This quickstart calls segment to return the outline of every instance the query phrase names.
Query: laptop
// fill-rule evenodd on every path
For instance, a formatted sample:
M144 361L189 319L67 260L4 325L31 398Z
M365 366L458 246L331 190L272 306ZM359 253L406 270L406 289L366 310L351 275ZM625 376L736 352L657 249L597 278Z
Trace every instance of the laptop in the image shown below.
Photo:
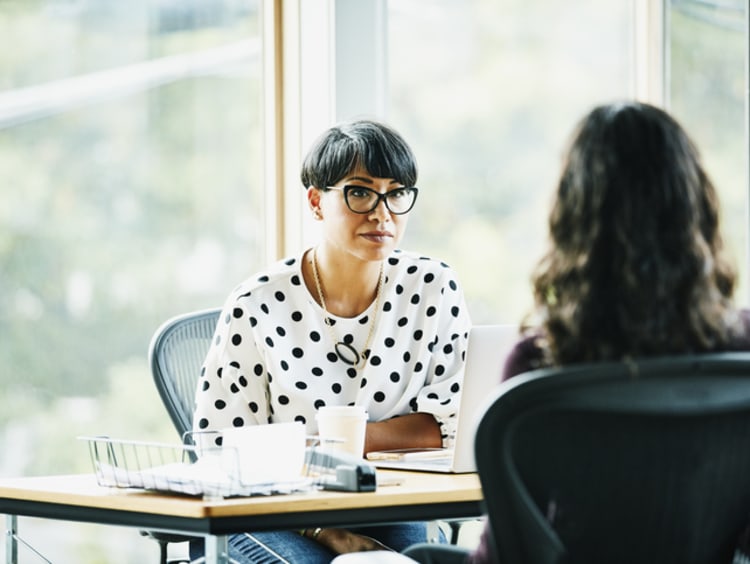
M474 441L475 431L482 413L478 413L492 390L499 384L505 360L513 346L519 339L518 327L514 325L476 325L471 327L468 339L463 388L460 404L454 444L453 449L410 449L395 451L380 451L368 453L367 460L378 468L417 471L451 473L464 473L476 471L474 455Z

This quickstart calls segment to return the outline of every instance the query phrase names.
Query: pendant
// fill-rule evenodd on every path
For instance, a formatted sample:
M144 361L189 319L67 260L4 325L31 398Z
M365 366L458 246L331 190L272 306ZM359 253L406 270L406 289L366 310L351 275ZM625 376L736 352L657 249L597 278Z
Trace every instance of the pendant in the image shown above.
M335 344L335 350L336 354L341 361L351 366L355 366L359 364L360 360L360 354L354 349L352 345L342 341L340 341Z

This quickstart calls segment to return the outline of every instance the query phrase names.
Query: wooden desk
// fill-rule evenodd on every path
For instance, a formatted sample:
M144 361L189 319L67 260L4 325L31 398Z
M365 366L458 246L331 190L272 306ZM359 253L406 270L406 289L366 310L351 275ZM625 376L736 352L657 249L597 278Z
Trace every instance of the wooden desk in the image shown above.
M35 477L0 480L0 513L7 514L6 549L6 563L17 564L17 516L25 516L126 526L165 532L177 532L206 538L206 561L211 563L226 562L226 536L241 531L308 528L319 526L348 526L416 520L428 520L480 516L482 493L477 474L454 475L378 470L378 476L390 481L399 480L400 484L379 486L375 492L361 493L317 491L287 495L212 500L98 486L93 475Z

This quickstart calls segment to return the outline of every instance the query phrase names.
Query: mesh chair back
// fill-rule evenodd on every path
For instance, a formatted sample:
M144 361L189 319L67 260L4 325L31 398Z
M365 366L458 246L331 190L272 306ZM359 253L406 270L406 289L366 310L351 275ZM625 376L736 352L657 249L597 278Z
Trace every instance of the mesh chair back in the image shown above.
M750 522L750 353L727 353L654 359L628 363L603 363L537 371L511 379L500 387L478 427L476 439L476 457L495 544L501 562L528 563L646 563L714 564L731 561L740 535Z
M159 393L180 437L191 430L196 387L202 364L209 348L221 309L217 308L184 314L166 321L155 333L151 341L149 355L154 380Z

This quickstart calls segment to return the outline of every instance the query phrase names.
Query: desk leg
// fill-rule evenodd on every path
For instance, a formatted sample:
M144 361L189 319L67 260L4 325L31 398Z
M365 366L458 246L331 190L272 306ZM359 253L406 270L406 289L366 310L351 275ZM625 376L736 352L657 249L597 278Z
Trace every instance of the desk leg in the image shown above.
M17 564L18 560L17 525L17 515L6 515L6 564Z
M227 536L223 535L210 535L205 538L205 560L206 564L229 564Z

